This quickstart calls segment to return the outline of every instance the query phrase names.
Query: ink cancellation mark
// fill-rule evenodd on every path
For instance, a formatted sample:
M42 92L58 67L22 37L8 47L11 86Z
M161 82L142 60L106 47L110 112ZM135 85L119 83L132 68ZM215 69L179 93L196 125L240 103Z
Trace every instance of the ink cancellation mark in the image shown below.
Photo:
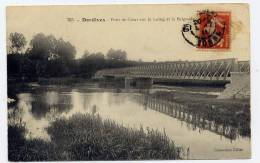
M182 28L182 35L186 42L195 47L199 49L229 49L230 47L230 17L231 13L229 12L217 12L205 10L204 11L198 12L198 18L193 20L191 23L184 24Z

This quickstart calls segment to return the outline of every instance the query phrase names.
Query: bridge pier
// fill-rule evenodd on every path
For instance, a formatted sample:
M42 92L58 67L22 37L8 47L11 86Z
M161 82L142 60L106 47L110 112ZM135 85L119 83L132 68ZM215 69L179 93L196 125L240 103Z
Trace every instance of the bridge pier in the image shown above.
M243 99L249 99L250 97L250 72L231 72L231 83L227 85L226 84L226 88L218 97L218 99L230 99L234 98Z
M99 87L104 88L123 88L125 87L124 78L122 77L111 76L113 75L109 76L103 76L103 78L99 78L98 80L100 81L98 83Z
M125 77L125 88L133 88L133 87L141 89L146 89L151 88L151 87L153 83L153 79L149 78L137 78Z
M151 88L153 84L153 79L149 78L136 78L136 87L139 88Z
M134 82L133 78L127 77L125 79L125 88L127 89L131 88L134 84Z

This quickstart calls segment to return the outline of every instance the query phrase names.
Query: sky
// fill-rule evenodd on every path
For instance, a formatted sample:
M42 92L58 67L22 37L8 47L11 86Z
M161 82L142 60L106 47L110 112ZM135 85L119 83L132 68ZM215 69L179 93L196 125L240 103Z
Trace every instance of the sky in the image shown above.
M238 58L238 60L250 60L250 32L248 6L239 4L195 5L187 5L113 5L69 6L45 6L7 7L6 11L7 21L7 36L13 32L18 32L24 34L28 43L34 35L38 33L51 34L58 38L62 38L74 45L77 51L76 58L80 58L85 50L92 52L103 52L105 55L110 48L126 50L129 59L134 60L153 61L196 60L209 60L227 58ZM231 22L230 49L224 50L214 49L200 50L187 43L182 36L181 31L183 24L190 23L190 18L196 17L196 13L200 10L206 9L213 11L226 11L231 12ZM88 19L96 18L106 21L82 21L83 18ZM73 19L75 21L68 21L68 18ZM149 17L151 21L147 21Z

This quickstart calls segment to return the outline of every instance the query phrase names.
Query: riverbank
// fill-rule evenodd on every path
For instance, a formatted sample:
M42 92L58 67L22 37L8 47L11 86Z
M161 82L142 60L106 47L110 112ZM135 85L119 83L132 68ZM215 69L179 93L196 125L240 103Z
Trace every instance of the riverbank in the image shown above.
M39 78L38 80L38 84L43 85L59 85L74 86L76 84L84 83L88 82L88 83L96 81L92 79L79 78L67 77L65 78Z
M16 94L20 92L26 92L34 90L35 87L43 86L47 86L54 85L58 87L73 87L77 85L79 86L79 85L87 83L93 83L96 81L92 79L79 78L65 77L61 78L38 78L31 81L25 80L20 79L22 78L14 78L8 79L8 83L7 85L8 91L7 89L8 97L17 100Z
M20 125L16 126L8 125L8 153L10 161L32 161L75 160L137 160L164 159L162 160L182 159L183 149L175 145L173 141L168 138L165 133L161 133L157 131L148 128L146 129L140 128L139 130L130 128L126 128L121 125L116 124L114 121L108 119L102 120L100 116L87 114L76 114L67 119L63 118L55 120L46 130L50 136L50 141L45 141L41 139L25 139L26 129L25 127Z

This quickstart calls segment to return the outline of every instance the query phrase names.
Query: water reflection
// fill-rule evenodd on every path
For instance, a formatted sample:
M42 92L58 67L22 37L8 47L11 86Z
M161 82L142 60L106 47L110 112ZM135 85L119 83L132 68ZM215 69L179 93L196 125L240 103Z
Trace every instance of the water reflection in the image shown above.
M61 113L68 112L72 107L71 96L59 94L60 93L52 91L48 91L37 94L26 93L22 93L18 95L18 101L17 105L9 108L8 115L8 123L12 125L25 125L28 131L27 138L33 137L42 138L48 140L49 138L48 134L46 133L45 128L48 127L49 123L59 117Z
M148 94L142 94L144 95L139 95L133 96L133 99L137 102L143 105L145 110L150 109L163 113L167 115L175 118L181 121L182 122L186 122L186 127L189 129L196 131L197 129L200 134L203 130L207 130L230 139L231 141L234 140L240 136L239 130L238 128L228 124L222 124L211 121L207 119L203 116L200 114L192 112L185 106L178 103L173 102L160 99Z
M51 116L59 114L63 112L67 112L72 108L71 97L71 96L59 94L58 92L50 91L35 95L28 101L32 102L30 104L31 112L35 119L39 119L47 117L51 117Z

